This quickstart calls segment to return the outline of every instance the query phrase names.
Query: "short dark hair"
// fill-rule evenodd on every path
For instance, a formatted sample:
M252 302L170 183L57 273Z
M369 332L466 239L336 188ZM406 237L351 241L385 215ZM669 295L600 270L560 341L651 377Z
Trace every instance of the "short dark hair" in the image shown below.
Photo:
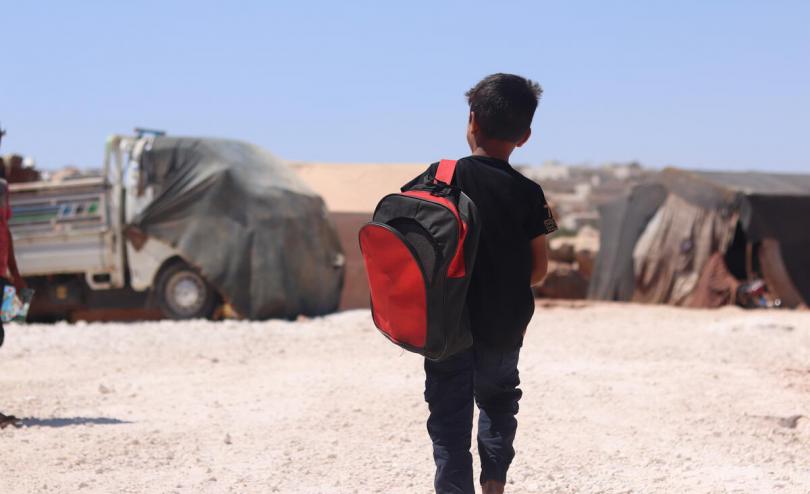
M466 93L470 109L475 114L476 120L483 134L490 138L515 142L519 141L530 127L542 90L539 84L517 75L500 73L488 75Z

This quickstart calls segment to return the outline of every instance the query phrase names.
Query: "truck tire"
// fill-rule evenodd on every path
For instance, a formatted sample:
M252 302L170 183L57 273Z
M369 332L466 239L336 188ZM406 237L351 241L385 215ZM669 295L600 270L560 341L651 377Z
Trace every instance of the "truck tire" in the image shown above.
M178 320L204 318L211 318L216 308L219 298L213 287L193 268L182 262L178 262L165 267L158 277L156 285L156 302L164 317Z

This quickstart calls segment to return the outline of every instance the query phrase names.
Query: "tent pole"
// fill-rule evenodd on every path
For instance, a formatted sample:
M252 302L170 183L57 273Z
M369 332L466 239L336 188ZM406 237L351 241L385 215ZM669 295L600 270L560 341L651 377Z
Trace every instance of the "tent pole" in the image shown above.
M753 245L749 240L746 244L746 268L747 280L751 282L754 278L753 267Z

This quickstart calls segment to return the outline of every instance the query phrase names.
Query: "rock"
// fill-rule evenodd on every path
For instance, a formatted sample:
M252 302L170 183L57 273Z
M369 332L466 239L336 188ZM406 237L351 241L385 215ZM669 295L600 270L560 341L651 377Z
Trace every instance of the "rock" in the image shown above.
M781 426L787 428L794 429L797 427L799 419L804 418L804 415L794 415L789 417L783 417L779 418L777 423Z
M579 250L575 252L576 269L588 280L591 278L593 272L595 261L595 252L588 250Z
M548 256L550 261L565 263L571 263L575 262L575 250L573 244L565 243L557 247L549 246Z
M575 270L571 265L560 264L552 271L550 271L544 281L535 289L535 293L538 297L561 299L583 299L587 297L588 281L584 275L579 271Z

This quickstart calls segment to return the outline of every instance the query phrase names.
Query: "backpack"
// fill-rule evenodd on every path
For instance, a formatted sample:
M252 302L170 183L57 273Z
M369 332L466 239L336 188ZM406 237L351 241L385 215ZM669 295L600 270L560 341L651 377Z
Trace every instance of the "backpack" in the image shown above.
M458 188L451 185L456 165L456 161L442 160L432 182L417 185L406 191L385 196L377 205L372 221L363 226L359 233L360 248L364 259L370 289L372 314L375 325L389 340L405 349L422 355L431 360L442 360L469 348L473 342L466 299L476 255L479 234L476 208L472 200Z

